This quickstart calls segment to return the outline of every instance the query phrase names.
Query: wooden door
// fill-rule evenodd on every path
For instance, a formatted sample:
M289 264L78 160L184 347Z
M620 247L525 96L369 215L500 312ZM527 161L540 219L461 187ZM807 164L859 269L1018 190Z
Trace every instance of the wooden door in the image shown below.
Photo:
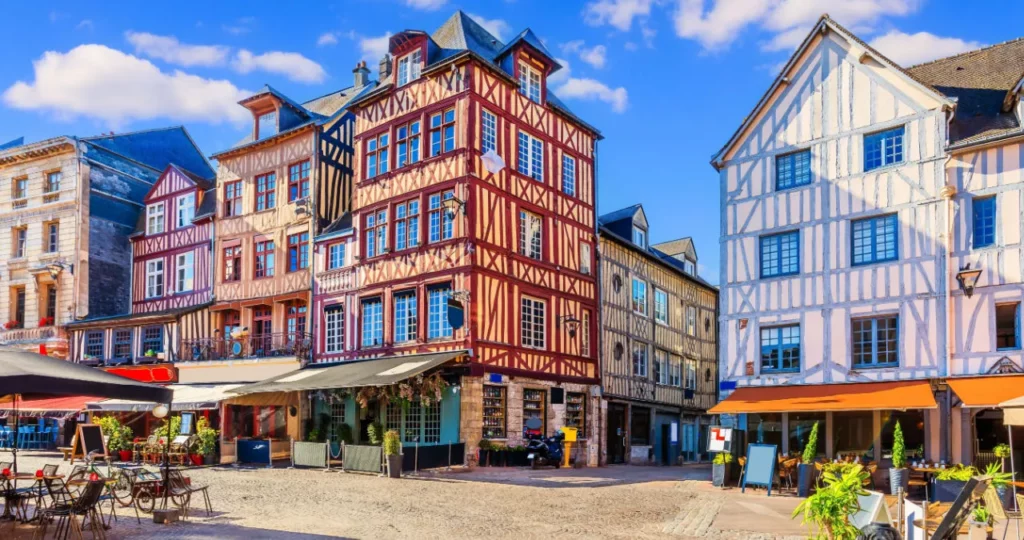
M609 403L607 411L608 416L607 427L608 464L620 464L626 462L626 439L628 435L627 428L627 411L625 405L613 403Z

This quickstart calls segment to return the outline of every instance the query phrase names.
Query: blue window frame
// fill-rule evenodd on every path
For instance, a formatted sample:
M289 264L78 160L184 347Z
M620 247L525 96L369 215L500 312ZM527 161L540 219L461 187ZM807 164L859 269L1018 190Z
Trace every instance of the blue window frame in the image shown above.
M428 288L428 339L434 339L453 336L453 330L448 320L448 312L447 301L451 294L451 287L447 284L442 285L432 286Z
M973 248L979 248L986 247L995 244L996 236L996 199L994 195L989 197L977 198L973 199L972 203L973 215Z
M761 237L760 243L761 252L760 256L761 266L760 274L761 278L799 274L799 231L784 233Z
M853 367L858 368L889 367L898 366L898 333L899 319L895 314L886 316L856 319L851 320Z
M885 166L904 162L903 145L905 126L901 126L890 130L864 135L864 168L865 172Z
M785 326L762 328L760 332L761 357L761 372L792 372L800 370L801 347L800 325L788 325Z
M382 303L380 298L362 300L361 310L362 322L362 336L361 343L363 347L375 347L383 344L383 332Z
M898 256L898 218L896 214L852 221L852 257L853 265L858 265L897 260Z
M810 149L777 156L776 159L776 190L787 189L810 184L811 182L811 173L810 169L811 157Z
M997 350L1001 351L1010 350L1017 350L1021 349L1021 340L1020 331L1021 327L1020 314L1020 303L996 304L996 329Z

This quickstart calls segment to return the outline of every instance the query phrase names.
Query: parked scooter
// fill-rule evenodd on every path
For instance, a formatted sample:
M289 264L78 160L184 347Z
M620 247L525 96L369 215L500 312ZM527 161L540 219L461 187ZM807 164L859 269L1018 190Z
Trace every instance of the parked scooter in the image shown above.
M544 438L543 435L529 435L526 447L528 453L527 457L530 462L533 469L543 466L553 465L556 469L560 467L563 461L564 456L562 443L564 439L564 434L559 432L553 437ZM543 427L540 419L534 418L529 418L526 423L526 428L532 431L539 430Z

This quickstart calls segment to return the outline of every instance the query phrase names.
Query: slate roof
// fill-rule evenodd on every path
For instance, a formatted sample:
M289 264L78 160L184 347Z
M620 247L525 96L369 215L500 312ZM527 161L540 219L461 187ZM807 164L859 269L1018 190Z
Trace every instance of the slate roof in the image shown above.
M1011 94L1024 76L1024 37L1018 39L940 59L908 68L910 75L916 79L935 88L946 96L958 100L950 135L952 147L963 146L1008 135L1021 131L1021 127L1012 107L1013 103Z
M627 218L632 219L638 210L643 207L639 204L634 204L634 205L611 212L603 215L598 218L598 222L603 225L607 225Z
M692 253L696 256L695 246L691 236L675 240L651 245L652 249L662 253L669 257L674 257L675 255L693 252Z
M193 218L193 222L203 218L215 215L217 202L217 190L215 186L212 186L203 192L202 198Z
M195 173L202 177L213 178L217 174L183 126L170 127L127 133L104 135L82 138L81 140L89 144L128 158L161 172L171 163L177 164L187 170Z
M352 229L352 214L349 212L345 212L328 225L315 239L316 241L325 240L338 235L344 232Z

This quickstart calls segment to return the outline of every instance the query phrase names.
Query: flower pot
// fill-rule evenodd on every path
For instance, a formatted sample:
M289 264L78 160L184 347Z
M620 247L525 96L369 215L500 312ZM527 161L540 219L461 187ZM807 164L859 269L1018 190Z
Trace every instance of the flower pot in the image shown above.
M816 470L813 464L806 464L802 463L798 465L798 497L809 497L811 488L813 486Z
M953 480L934 480L932 494L933 492L932 502L954 502L959 494L966 485L966 482Z
M1013 494L1011 486L1000 486L995 488L1004 509L1012 509L1013 505Z
M898 490L902 489L904 494L908 491L910 475L909 470L905 468L889 468L890 484L890 489L891 495L897 495Z
M189 454L189 459L192 465L197 466L202 466L204 462L203 456L198 454Z
M499 450L495 452L496 456L495 457L495 465L501 467L505 467L507 464L507 460L508 452L505 450Z
M388 478L400 478L402 470L402 455L386 455Z
M988 523L984 522L977 522L972 519L969 522L968 536L969 540L986 540L990 537L988 531Z
M720 487L725 487L729 482L730 478L729 469L730 469L729 464L713 464L713 476L712 478L713 486Z
M131 461L133 452L130 450L118 450L118 456L121 461L126 462Z

